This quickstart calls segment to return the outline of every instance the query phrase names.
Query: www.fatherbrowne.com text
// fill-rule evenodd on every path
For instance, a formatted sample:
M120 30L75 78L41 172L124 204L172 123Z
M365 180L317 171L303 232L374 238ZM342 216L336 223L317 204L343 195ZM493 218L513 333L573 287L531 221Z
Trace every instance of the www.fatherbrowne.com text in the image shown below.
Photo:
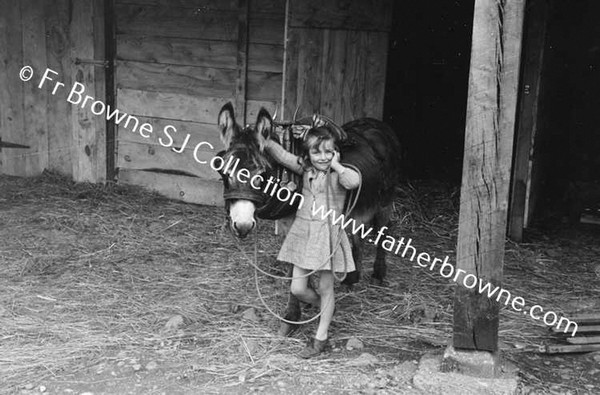
M403 237L398 240L384 233L389 228L385 226L377 231L375 236L372 228L365 229L364 224L357 224L353 218L337 213L333 210L325 211L325 206L316 207L313 202L312 212L314 216L321 216L322 220L330 219L334 225L338 225L355 235L359 234L362 239L376 236L366 240L376 245L381 244L382 248L404 258L409 255L408 261L412 262L416 259L416 264L422 268L427 268L432 272L437 270L441 276L465 287L478 292L499 303L503 300L505 306L510 305L516 311L528 315L534 320L541 321L548 326L554 326L566 333L571 330L571 336L575 335L578 329L577 323L550 311L544 313L544 309L538 305L527 307L526 300L519 296L513 297L510 292L461 269L456 269L449 261L448 255L443 259L433 257L426 252L419 252L412 244L411 237L407 240ZM239 159L226 161L219 156L215 156L208 161L200 158L200 152L208 149L214 152L214 148L208 141L200 141L194 146L193 153L194 160L200 164L208 164L216 171L221 171L242 183L250 182L251 186L292 205L297 203L301 207L304 203L304 196L279 185L280 180L271 177L264 179L260 174L252 175L248 169L242 168L238 169ZM110 107L101 101L85 94L86 90L84 85L78 82L74 82L67 96L67 101L82 108L88 107L93 114L99 116L104 115L106 119L148 139L155 131L150 123L141 123L137 117ZM158 138L159 144L180 154L187 148L191 135L187 134L181 147L173 147L174 141L173 135L179 131L172 125L166 125L158 132L163 134ZM46 84L51 87L51 94L54 95L65 88L65 84L54 79L59 74L51 69L47 68L38 82L38 88L42 89ZM22 81L30 81L34 75L34 70L29 66L24 66L20 71L19 76Z

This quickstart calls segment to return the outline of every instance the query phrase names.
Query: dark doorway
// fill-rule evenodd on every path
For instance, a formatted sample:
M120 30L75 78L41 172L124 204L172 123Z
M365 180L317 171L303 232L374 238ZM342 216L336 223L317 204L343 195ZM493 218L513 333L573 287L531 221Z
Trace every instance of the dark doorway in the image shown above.
M584 209L600 205L600 25L597 20L600 15L600 2L593 0L576 2L552 1L549 16L544 61L542 71L538 128L534 149L534 165L539 168L539 178L532 181L539 183L541 196L534 196L540 203L532 214L534 219L563 219L567 217L573 222L578 222Z
M463 150L474 0L439 0L425 2L409 1L395 2L389 51L384 118L397 132L402 140L404 151L404 163L407 177L413 179L434 179L460 182Z

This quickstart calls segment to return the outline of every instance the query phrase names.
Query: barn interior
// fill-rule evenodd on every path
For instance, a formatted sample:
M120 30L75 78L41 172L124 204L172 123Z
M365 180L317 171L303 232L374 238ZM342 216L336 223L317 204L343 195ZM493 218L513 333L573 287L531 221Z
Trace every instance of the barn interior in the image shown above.
M247 392L323 391L322 382L332 391L406 391L421 353L444 351L452 334L453 284L396 256L389 256L389 282L381 287L362 281L352 293L341 292L331 359L309 361L301 372L294 356L316 325L308 324L294 338L275 338L278 322L259 305L251 268L236 241L223 228L223 208L209 206L222 201L222 190L215 173L194 163L191 147L185 157L137 133L115 130L111 149L105 122L50 92L16 78L22 64L31 64L37 72L47 67L57 70L67 87L82 76L89 94L102 99L107 89L117 93L114 105L152 123L159 130L169 123L181 130L173 148L181 149L185 136L220 143L214 131L215 116L224 101L246 96L248 122L256 120L256 109L265 103L273 110L283 87L284 8L279 0L250 1L246 92L237 91L239 28L238 1L209 1L217 10L185 6L206 0L28 1L9 0L0 21L0 76L0 111L3 141L31 146L30 150L5 148L0 156L0 269L0 373L8 390L27 392L90 392L123 393L142 386L139 392L196 393L227 388ZM426 2L394 1L392 24L374 27L376 12L350 19L365 31L339 28L338 19L310 21L334 26L305 26L301 17L292 25L299 45L291 55L308 76L328 69L347 93L375 86L370 93L377 99L381 80L377 61L352 68L354 54L363 61L386 50L381 38L390 32L383 116L403 138L407 184L399 188L390 235L408 235L421 247L436 256L456 256L459 187L461 180L474 0L430 0ZM541 84L535 100L520 103L519 119L536 118L534 149L527 175L530 232L523 243L506 243L503 285L513 293L554 312L599 311L600 269L597 225L581 224L574 233L549 233L546 218L562 226L571 210L575 218L596 196L593 192L599 178L597 118L599 41L594 19L600 8L593 0L574 3L528 0L550 4L544 37L543 52L524 53L532 59L543 58ZM501 310L499 349L522 369L523 393L594 393L599 387L596 356L583 354L551 356L539 351L539 344L558 341L545 324L505 307ZM366 94L331 99L332 85L314 85L309 99L333 112L354 117L371 102L371 111L380 109ZM281 240L274 238L270 222L261 227L257 247L266 268L273 268ZM284 309L288 284L259 279L270 306ZM104 75L104 41L113 26L116 62L114 85ZM301 16L315 16L304 4L366 4L366 0L328 2L296 0ZM377 78L356 85L341 85L341 70ZM321 48L341 48L340 43L351 43L347 58L341 50L320 61ZM368 279L375 248L367 246L364 280ZM168 199L129 185L162 187ZM117 184L107 183L107 167L120 173ZM116 6L116 18L105 18L104 4ZM348 339L362 339L364 348L347 349Z
M541 60L534 73L541 75L540 87L532 103L520 102L519 120L536 113L532 134L533 147L530 156L526 225L568 220L573 223L589 219L591 214L596 213L600 199L600 134L598 130L600 122L600 28L596 21L600 11L598 2L589 0L575 3L551 1L545 14L534 8L530 1L524 40L535 40L530 26L544 24L543 15L547 15L542 48L526 47L523 53L523 62ZM384 117L398 132L404 144L404 162L408 179L431 179L460 184L461 176L474 0L457 0L452 2L438 1L433 8L430 2L402 2L395 4L390 43ZM522 77L520 92L529 94L530 83Z

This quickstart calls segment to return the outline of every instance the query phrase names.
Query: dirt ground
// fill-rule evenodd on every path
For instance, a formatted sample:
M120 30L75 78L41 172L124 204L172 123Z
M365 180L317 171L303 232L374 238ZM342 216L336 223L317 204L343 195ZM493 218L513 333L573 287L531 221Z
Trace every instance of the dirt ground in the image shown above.
M74 184L52 173L38 178L24 179L0 176L0 394L59 394L348 393L419 394L412 381L420 356L430 352L443 352L452 334L452 299L454 284L390 253L388 279L382 287L368 282L375 249L367 247L363 281L351 290L337 289L337 310L331 330L332 349L316 359L304 360L295 357L315 330L315 323L307 324L288 338L277 337L278 321L263 307L257 295L254 271L246 260L252 255L253 241L236 242L223 227L224 209L171 202L136 188ZM569 227L558 221L558 225L530 231L522 244L507 242L504 289L556 312L600 311L600 247L598 226ZM600 392L600 354L550 355L538 352L540 345L559 342L543 324L503 307L499 332L502 355L520 368L520 394L592 394ZM416 246L436 256L455 255L458 203L457 187L436 183L413 183L400 187L390 235L411 237ZM273 223L261 222L257 244L262 268L280 274L274 259L282 240L273 235ZM269 306L280 311L285 303L287 284L258 275L258 285ZM316 312L309 309L304 318Z

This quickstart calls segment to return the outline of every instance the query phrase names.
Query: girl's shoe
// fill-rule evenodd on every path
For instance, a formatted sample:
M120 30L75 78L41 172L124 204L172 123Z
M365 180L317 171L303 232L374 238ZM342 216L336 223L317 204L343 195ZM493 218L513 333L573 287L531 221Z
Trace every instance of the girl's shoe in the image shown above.
M322 340L312 339L312 344L309 343L304 350L299 353L299 357L306 359L311 358L317 356L323 352L328 344L328 339Z

